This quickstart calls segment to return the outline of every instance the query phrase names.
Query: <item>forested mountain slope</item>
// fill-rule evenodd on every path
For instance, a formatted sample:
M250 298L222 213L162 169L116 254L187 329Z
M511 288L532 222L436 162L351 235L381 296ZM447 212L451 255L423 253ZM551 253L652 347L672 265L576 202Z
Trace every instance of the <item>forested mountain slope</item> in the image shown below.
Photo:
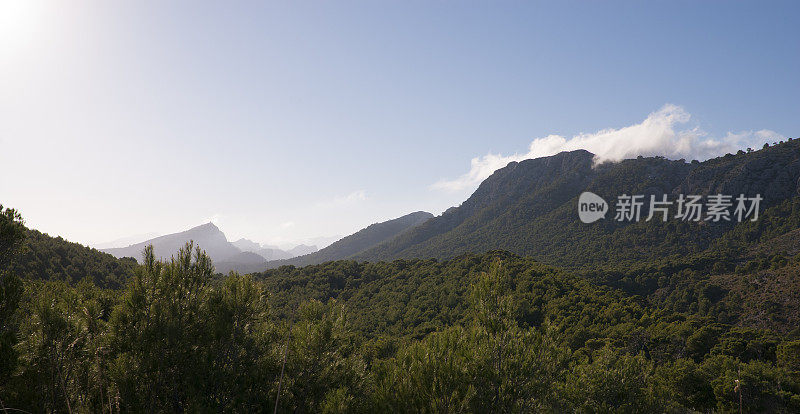
M346 259L391 239L431 219L433 215L427 212L420 211L405 215L401 217L383 222L373 224L333 243L325 248L313 253L289 259L269 262L268 267L272 268L284 265L293 265L302 266L312 264L317 264L329 261Z
M381 245L356 255L354 259L371 261L398 258L427 257L446 258L465 253L501 249L538 258L547 263L569 267L681 257L706 251L716 239L737 227L735 222L689 222L673 219L663 222L656 220L646 222L648 203L642 208L642 220L638 222L618 222L613 220L614 212L609 212L604 220L589 224L580 223L577 213L577 198L584 190L596 193L612 204L622 194L644 195L644 201L654 194L659 200L664 193L674 201L680 194L705 196L711 194L762 196L761 211L797 197L800 174L800 140L791 140L758 151L737 153L703 162L674 161L658 157L633 159L593 166L593 154L583 150L561 153L550 157L514 162L492 174L464 203ZM773 220L768 211L759 222L769 223Z
M26 228L24 242L5 266L5 270L27 279L34 280L42 280L63 281L71 283L77 282L86 278L100 286L109 287L121 287L127 278L132 274L136 264L136 260L128 259L117 259L111 255L83 245L67 241L60 237L52 237L35 230Z

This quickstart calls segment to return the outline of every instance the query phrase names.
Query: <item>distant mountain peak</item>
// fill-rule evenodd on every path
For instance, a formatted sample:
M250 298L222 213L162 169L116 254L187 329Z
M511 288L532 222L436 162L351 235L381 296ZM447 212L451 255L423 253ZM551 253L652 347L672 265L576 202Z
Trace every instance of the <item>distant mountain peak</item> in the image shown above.
M151 239L122 248L103 249L104 252L109 253L119 258L124 257L132 257L140 260L142 252L146 246L152 245L156 256L163 258L168 258L187 243L191 241L205 251L215 261L225 260L241 251L228 241L225 235L215 224L209 222L181 232L165 235Z
M243 251L249 251L254 252L263 248L260 244L251 240L245 238L241 238L231 243Z
M198 231L217 232L222 233L218 226L216 226L213 222L209 222L192 228L187 231Z

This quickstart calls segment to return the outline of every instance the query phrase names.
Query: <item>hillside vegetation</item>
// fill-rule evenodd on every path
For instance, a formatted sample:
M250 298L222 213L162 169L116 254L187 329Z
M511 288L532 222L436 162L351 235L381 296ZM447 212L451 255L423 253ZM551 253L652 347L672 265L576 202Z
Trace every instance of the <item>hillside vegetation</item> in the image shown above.
M109 254L75 243L70 242L60 237L52 237L32 229L25 229L25 238L20 248L8 259L8 263L4 268L20 277L31 280L43 280L62 281L73 283L86 279L102 287L118 288L124 285L127 278L132 274L136 264L135 260L131 258L118 259Z
M209 257L189 244L167 261L158 261L149 247L121 289L103 288L87 277L72 283L21 278L4 267L0 282L0 400L4 407L29 411L159 411L272 411L277 404L280 412L600 412L728 412L742 409L748 412L797 412L800 407L800 339L796 302L781 295L797 295L798 256L753 254L754 260L741 262L724 257L704 256L585 271L561 270L529 258L502 251L463 255L449 260L419 259L371 263L340 261L305 267L285 266L249 276L217 276ZM0 222L1 255L6 258L23 245L26 232L14 212L5 211ZM771 231L763 231L757 241L774 242Z

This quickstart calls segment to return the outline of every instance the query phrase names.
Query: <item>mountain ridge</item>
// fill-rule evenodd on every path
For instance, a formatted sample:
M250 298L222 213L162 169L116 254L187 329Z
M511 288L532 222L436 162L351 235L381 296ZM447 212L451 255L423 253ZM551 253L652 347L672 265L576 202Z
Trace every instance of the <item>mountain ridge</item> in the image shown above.
M418 211L390 220L372 224L358 231L335 242L323 249L311 254L300 256L286 260L268 262L268 267L272 268L287 265L302 266L312 264L317 264L329 261L347 259L363 251L378 245L397 236L417 226L434 217L430 212Z
M681 221L624 223L612 221L613 215L591 225L582 224L577 217L577 198L582 191L591 191L610 201L623 194L642 194L647 201L650 195L675 197L679 193L704 195L720 193L733 195L763 193L762 211L797 195L800 178L800 140L790 140L758 151L737 153L704 161L669 160L662 157L643 157L595 165L594 156L586 150L563 152L553 156L508 163L482 182L473 194L461 204L395 238L354 256L356 260L367 261L418 258L446 259L460 254L477 253L498 249L535 257L552 265L574 267L596 264L609 264L616 260L633 261L655 257L660 254L679 255L699 253L710 247L714 239L734 228L734 223L686 222ZM612 258L608 256L608 246L617 246ZM641 212L645 218L649 209L645 204Z

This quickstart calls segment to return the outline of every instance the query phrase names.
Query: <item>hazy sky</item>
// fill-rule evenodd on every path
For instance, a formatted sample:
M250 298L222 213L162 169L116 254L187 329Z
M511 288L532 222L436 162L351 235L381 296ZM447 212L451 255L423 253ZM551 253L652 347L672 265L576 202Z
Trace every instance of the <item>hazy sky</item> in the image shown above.
M29 226L88 245L136 234L176 232L213 219L232 240L244 236L260 242L282 242L349 233L369 224L421 209L436 214L463 201L487 174L511 160L584 147L612 160L637 154L664 154L674 158L704 158L739 147L800 135L800 9L797 2L593 2L331 1L321 2L75 1L0 0L0 203L20 209Z

